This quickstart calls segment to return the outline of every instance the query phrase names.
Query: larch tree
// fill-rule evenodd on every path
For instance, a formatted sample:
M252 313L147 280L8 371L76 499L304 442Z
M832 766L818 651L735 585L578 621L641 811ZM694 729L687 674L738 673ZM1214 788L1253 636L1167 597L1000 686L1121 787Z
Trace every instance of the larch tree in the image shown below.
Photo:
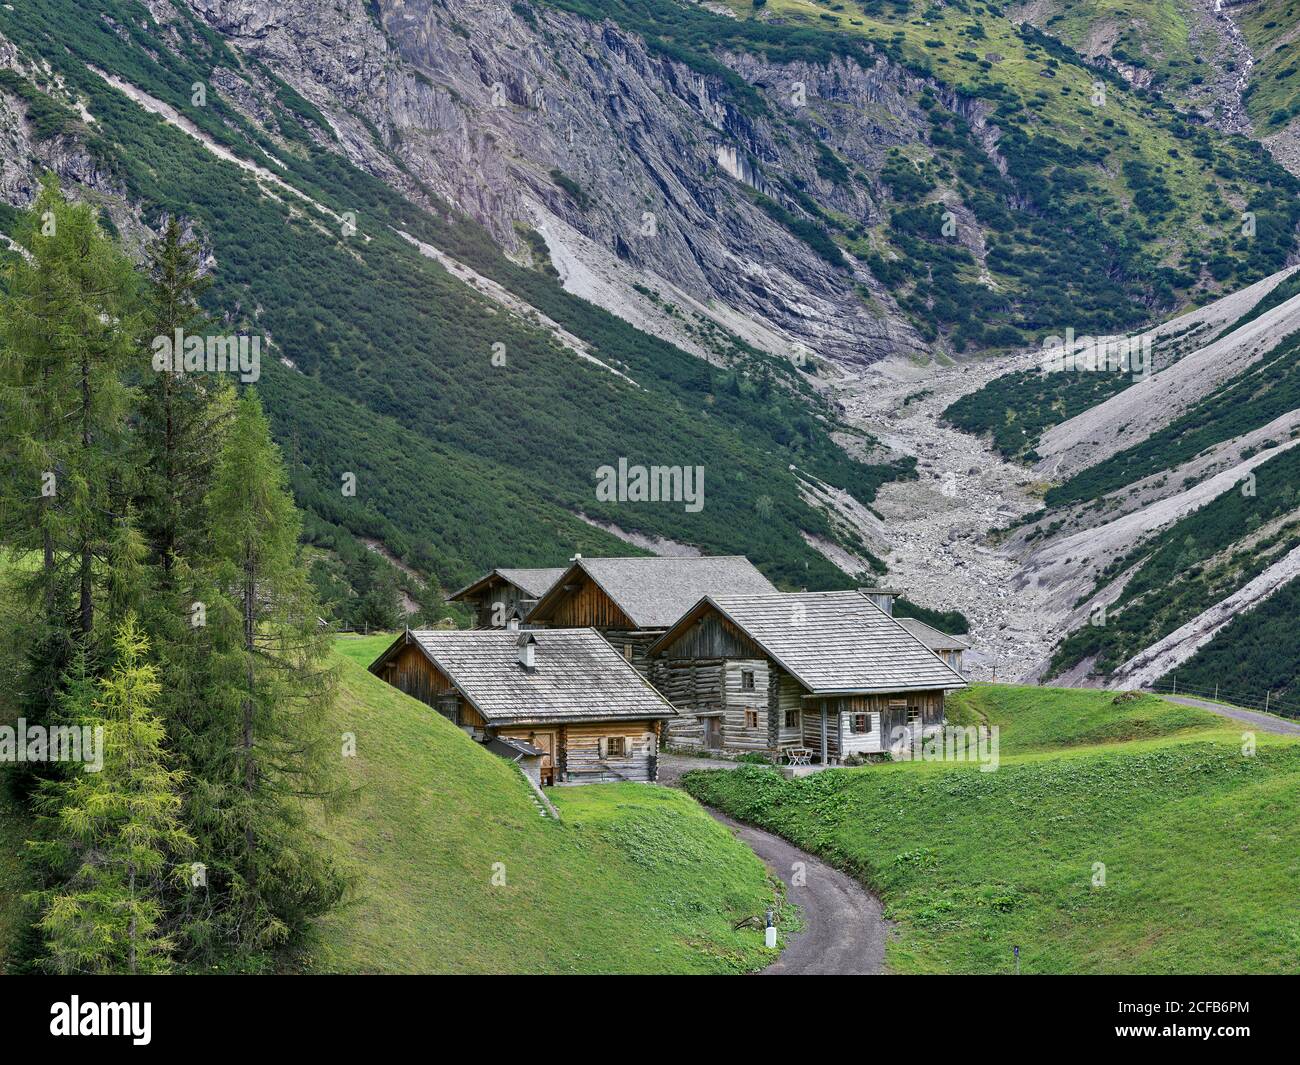
M0 448L5 466L0 483L0 538L16 552L40 558L28 588L34 607L41 612L45 630L34 653L33 709L39 714L52 708L58 675L72 656L74 641L89 645L95 632L96 568L108 555L123 497L125 422L129 395L122 378L137 341L135 311L138 282L132 266L103 231L91 206L67 202L52 175L45 178L37 199L15 232L20 252L10 266L0 310Z
M156 669L148 660L149 642L133 617L126 617L113 640L115 662L110 675L94 683L85 671L85 649L77 651L78 668L63 687L64 718L99 736L100 769L71 772L66 780L45 782L34 801L43 835L29 844L38 859L61 877L56 886L32 896L41 911L37 924L46 946L40 965L54 973L156 973L170 970L174 941L162 932L164 913L160 900L164 879L184 874L174 861L194 843L180 823L182 773L171 767L164 743L164 727L153 706L160 690Z

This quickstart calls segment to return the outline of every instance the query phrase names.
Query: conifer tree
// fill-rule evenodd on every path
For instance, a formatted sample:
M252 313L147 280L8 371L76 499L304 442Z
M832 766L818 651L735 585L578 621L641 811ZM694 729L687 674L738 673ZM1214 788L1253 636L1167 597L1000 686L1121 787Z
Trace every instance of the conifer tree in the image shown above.
M140 525L164 587L171 591L182 578L176 571L187 562L191 564L206 550L208 525L203 510L223 432L233 410L233 390L228 381L203 374L154 368L151 358L146 366L137 437L137 465L140 471ZM149 277L143 335L151 351L156 342L174 343L177 336L197 336L209 325L198 301L211 282L200 273L200 246L196 239L187 238L179 218L169 217L161 237L149 245L147 266Z
M131 265L102 230L91 206L66 202L53 176L46 176L36 201L17 229L16 240L23 252L11 264L0 309L0 449L5 465L0 483L0 539L20 553L32 553L41 560L27 591L45 626L33 659L38 665L36 717L52 706L57 677L70 658L74 639L87 644L93 636L97 565L107 554L120 504L127 392L121 378L137 339L133 312L138 283Z
M179 822L181 773L168 765L162 722L152 707L159 691L156 668L147 661L149 643L133 617L127 616L113 640L116 659L111 675L94 684L87 673L85 648L78 650L74 675L67 677L62 700L65 719L102 732L102 768L97 772L72 772L66 780L45 783L35 801L44 836L30 844L37 857L65 879L33 897L40 907L38 926L46 944L41 966L55 973L159 973L170 969L173 943L161 930L163 913L159 900L161 883L169 874L172 858L193 844Z
M341 899L345 884L336 869L320 853L304 819L301 799L308 797L333 805L346 797L339 741L328 732L326 716L334 695L335 673L328 665L329 645L298 545L301 521L287 486L287 476L256 391L250 388L240 399L218 463L208 503L216 561L204 635L209 645L213 682L196 705L200 717L191 732L196 779L190 818L209 868L209 911L190 915L187 931L197 945L227 943L243 952L260 952L285 942Z

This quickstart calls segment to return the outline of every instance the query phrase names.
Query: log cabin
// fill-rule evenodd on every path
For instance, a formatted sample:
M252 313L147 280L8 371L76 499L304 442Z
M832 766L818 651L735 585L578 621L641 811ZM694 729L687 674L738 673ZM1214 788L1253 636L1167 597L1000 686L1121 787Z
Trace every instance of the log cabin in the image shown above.
M817 757L823 765L838 763L851 756L881 753L906 747L911 737L943 726L945 692L966 686L963 678L859 590L704 597L650 647L652 681L679 712L668 726L668 744L736 753L794 754Z
M512 620L525 623L528 615L537 602L566 571L564 567L546 568L496 568L447 597L447 601L463 603L472 610L471 627L476 629L505 628Z
M909 618L897 618L898 623L908 630L912 635L937 655L951 668L960 675L965 675L963 665L963 654L970 646L969 642L959 637L947 634L917 619Z
M531 612L527 622L534 627L595 627L641 673L649 675L648 648L678 619L705 596L775 593L776 589L744 556L583 558L578 555Z
M478 740L505 754L497 740L510 741L511 760L534 758L521 745L541 752L535 765L538 782L544 785L656 780L658 751L663 724L677 713L641 675L594 628L537 630L407 630L370 665L370 672L426 704Z

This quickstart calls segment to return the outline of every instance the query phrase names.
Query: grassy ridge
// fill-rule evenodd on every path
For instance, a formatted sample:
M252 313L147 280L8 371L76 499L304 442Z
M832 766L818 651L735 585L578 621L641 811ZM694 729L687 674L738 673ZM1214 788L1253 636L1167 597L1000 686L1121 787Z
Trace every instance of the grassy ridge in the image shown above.
M909 763L825 772L792 783L765 769L691 773L686 785L699 799L776 832L848 869L881 894L899 932L887 947L888 964L898 972L1011 972L1016 944L1026 973L1300 972L1300 924L1291 887L1300 869L1300 828L1292 813L1300 797L1300 744L1261 736L1255 757L1243 755L1240 732L1228 726L1196 730L1197 720L1138 700L1107 711L1096 693L1049 692L1040 700L1032 690L983 686L971 695L971 703L1004 728L1005 757L998 771L986 773L972 766ZM1154 729L1172 734L1108 746L1054 747L1097 734L1109 740ZM1146 723L1124 725L1128 713Z
M339 729L356 735L357 755L348 765L360 790L356 807L321 827L359 874L354 902L328 919L302 964L313 972L553 972L736 973L760 968L772 959L756 929L732 930L732 924L773 904L773 888L760 861L685 795L662 788L634 785L591 786L550 791L564 822L541 818L519 773L424 706L374 678L363 669L391 638L339 638L343 694L335 713ZM504 863L505 885L493 886L494 863Z
M1222 720L1211 713L1167 702L1151 694L1119 698L1111 691L977 684L950 695L946 714L953 724L998 726L1001 730L1001 753L1008 755L1058 748L1125 742L1138 739L1152 739L1192 730L1219 727Z

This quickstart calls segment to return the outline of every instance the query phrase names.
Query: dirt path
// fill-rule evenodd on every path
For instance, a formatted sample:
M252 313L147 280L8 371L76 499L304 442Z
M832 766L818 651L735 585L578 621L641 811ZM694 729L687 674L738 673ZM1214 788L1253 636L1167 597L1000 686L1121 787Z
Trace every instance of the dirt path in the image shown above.
M788 899L800 907L805 930L788 937L781 959L763 971L767 975L875 975L883 973L885 942L889 926L882 916L882 904L854 879L773 834L736 821L715 810L705 807L716 820L730 828L735 836L748 845L785 887ZM677 786L683 774L693 769L736 768L736 763L664 753L659 760L659 784Z
M1300 723L1284 720L1269 714L1243 709L1192 697L1178 696L1160 693L1161 699L1187 706L1206 710L1250 724L1262 731L1288 735L1300 735Z
M733 820L710 808L709 812L748 845L785 885L789 899L801 908L805 929L788 937L781 959L763 971L765 975L877 975L883 973L885 940L889 929L880 902L853 879L773 834Z

